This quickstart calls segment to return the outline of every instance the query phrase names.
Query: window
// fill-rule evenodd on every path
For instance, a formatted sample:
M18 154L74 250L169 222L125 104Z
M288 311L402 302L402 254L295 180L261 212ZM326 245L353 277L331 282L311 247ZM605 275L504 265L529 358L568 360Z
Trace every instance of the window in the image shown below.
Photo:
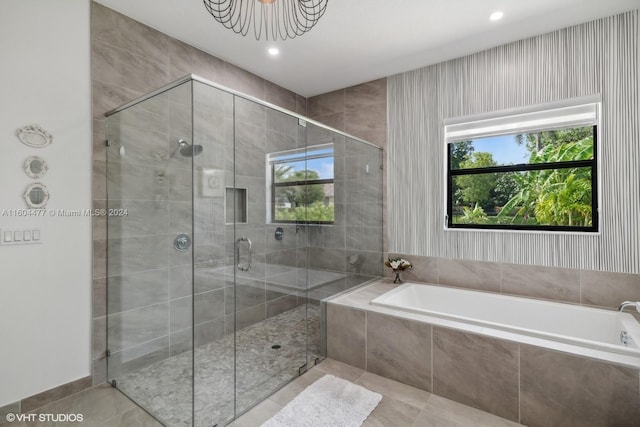
M599 103L591 103L446 125L445 130L447 149L447 202L446 225L452 229L487 229L598 232L597 152L598 118Z
M271 222L318 223L332 224L334 220L334 155L333 144L322 144L301 149L269 154L267 158L269 178L271 185L271 197L268 201L271 205Z

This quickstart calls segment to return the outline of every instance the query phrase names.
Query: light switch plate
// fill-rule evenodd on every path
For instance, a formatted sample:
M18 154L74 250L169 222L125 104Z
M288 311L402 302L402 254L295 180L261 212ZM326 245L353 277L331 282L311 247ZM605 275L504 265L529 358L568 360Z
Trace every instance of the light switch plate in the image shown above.
M2 228L0 231L0 246L12 246L30 244L42 244L41 231L38 227L16 227L14 228Z

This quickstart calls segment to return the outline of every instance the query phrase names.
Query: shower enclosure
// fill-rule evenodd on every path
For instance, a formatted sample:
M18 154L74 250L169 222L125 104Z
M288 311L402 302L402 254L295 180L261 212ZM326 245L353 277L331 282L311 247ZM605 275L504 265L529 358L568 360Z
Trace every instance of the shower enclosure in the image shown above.
M382 275L382 156L380 148L276 107L190 75L107 114L108 271L107 294L108 380L167 426L223 426L326 357L324 299Z

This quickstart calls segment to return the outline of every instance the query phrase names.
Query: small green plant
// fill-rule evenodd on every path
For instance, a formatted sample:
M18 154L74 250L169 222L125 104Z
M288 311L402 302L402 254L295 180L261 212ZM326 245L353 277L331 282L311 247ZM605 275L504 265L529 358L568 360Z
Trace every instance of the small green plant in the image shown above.
M307 206L300 206L292 208L284 208L286 209L277 208L275 214L275 219L282 221L293 221L328 222L334 222L334 204L325 205L323 202L317 201Z
M482 207L477 203L476 203L474 208L472 209L466 206L463 207L463 215L459 218L458 222L464 224L483 224L487 223L489 219Z

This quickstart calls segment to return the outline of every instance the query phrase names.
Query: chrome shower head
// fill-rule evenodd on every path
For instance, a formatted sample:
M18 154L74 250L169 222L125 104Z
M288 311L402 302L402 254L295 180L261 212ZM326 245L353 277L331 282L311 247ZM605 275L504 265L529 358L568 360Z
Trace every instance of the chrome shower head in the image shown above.
M180 154L184 157L194 157L200 154L203 150L203 146L201 145L187 145L189 144L182 146L180 149Z
M200 145L191 145L184 139L182 138L177 141L178 147L171 153L170 158L173 158L175 154L179 151L183 157L193 157L199 155L203 151L203 147Z

